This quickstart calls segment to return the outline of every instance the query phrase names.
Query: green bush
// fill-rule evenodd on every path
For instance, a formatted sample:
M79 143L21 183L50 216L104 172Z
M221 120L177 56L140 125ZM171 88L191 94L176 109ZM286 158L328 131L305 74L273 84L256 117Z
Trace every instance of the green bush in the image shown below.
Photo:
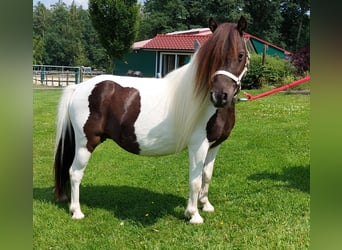
M251 56L250 63L247 74L244 78L242 82L242 88L247 89L256 89L260 88L264 85L268 85L279 86L284 84L289 83L289 79L294 79L295 77L294 72L294 68L290 62L284 60L277 57L271 56L266 56L265 61L265 65L262 65L262 55L253 54Z

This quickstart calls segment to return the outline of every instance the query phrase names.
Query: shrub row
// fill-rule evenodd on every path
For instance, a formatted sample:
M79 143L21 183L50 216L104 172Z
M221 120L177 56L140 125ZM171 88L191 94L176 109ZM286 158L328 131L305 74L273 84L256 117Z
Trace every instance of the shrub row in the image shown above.
M256 89L260 88L264 85L269 85L278 86L292 82L295 78L295 69L293 65L289 62L283 59L277 57L271 56L266 56L264 65L262 65L262 55L252 54L251 56L250 63L247 74L244 78L242 82L242 88L247 89Z

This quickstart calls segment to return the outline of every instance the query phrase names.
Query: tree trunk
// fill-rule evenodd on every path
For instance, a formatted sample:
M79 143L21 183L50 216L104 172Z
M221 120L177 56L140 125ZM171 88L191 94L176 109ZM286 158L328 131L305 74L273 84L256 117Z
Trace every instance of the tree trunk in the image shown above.
M296 39L295 47L296 53L298 50L299 43L301 31L302 29L302 25L303 19L301 16L298 28L298 31Z
M111 74L115 74L115 58L116 57L112 56L111 55L110 60L109 70L108 70Z
M262 61L262 65L265 65L266 61L266 55L268 47L265 43L263 47Z

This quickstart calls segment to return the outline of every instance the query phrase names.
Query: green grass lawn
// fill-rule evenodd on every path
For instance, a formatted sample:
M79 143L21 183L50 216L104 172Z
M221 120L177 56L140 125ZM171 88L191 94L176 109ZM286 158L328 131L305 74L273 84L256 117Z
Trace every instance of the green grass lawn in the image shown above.
M237 119L235 127L229 139L223 143L217 158L209 196L216 210L213 214L200 212L206 222L201 225L190 225L183 215L188 195L188 156L186 151L174 155L161 157L145 157L132 155L122 150L111 141L107 141L98 147L90 160L81 185L80 203L86 217L80 221L73 221L68 212L68 205L55 203L53 196L53 159L56 109L61 90L35 90L33 91L34 105L33 172L33 235L34 249L308 249L310 241L309 237L310 223L310 96L279 93L254 101L237 104ZM262 91L247 91L254 95Z

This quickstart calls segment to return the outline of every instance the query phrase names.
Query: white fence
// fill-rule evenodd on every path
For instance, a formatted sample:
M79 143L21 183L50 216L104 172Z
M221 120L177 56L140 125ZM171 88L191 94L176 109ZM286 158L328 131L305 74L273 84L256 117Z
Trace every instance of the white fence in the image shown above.
M89 67L85 67L81 66L77 67L65 66L43 65L33 65L33 84L40 85L60 87L66 86L79 83L85 80L93 77L93 76L105 73L105 71L93 70Z
M65 86L73 84L77 84L83 81L83 72L82 67L57 66L47 65L33 65L33 83L42 85L51 86Z

